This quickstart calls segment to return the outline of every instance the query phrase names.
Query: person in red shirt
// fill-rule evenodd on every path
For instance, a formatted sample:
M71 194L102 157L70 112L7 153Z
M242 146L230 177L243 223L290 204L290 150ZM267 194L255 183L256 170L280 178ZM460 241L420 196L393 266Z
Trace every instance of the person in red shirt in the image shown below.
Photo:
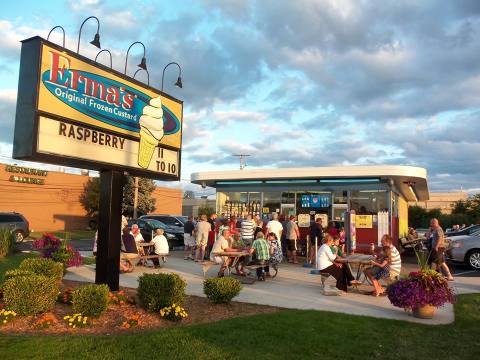
M336 227L334 222L332 221L330 221L327 229L327 233L334 237L338 235L338 229Z

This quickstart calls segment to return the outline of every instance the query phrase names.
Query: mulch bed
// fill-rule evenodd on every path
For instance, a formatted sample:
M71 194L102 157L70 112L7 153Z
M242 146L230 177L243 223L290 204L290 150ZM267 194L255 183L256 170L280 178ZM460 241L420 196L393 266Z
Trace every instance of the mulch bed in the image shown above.
M157 329L207 323L229 318L281 311L281 308L254 304L235 302L228 304L214 304L208 299L195 296L187 296L183 306L188 313L188 317L178 322L174 322L162 319L158 313L147 312L138 305L127 304L123 305L109 305L107 311L94 321L92 325L82 328L70 328L63 319L64 316L74 314L71 305L63 304L57 302L54 308L50 313L56 318L55 322L46 329L32 329L32 323L42 316L18 316L6 325L0 327L0 334L34 334L57 335L82 334L111 334L136 332L151 329ZM134 314L139 315L139 325L129 329L122 328L122 323L127 320L127 317ZM63 280L62 288L74 288L85 284L81 282ZM121 288L128 297L135 298L137 290L130 288Z

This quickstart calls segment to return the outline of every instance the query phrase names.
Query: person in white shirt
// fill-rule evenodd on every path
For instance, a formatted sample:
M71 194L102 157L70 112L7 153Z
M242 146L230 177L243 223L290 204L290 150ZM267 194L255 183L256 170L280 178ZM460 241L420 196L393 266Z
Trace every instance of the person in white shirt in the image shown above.
M271 232L275 233L276 236L280 244L282 236L283 228L282 224L278 221L278 214L273 212L272 216L272 220L269 221L266 226L267 230L267 233L271 233Z
M167 255L169 254L169 247L168 242L165 236L164 235L164 230L160 228L156 230L155 236L150 243L154 245L154 250L155 254L159 255ZM159 259L156 258L152 259L154 265L156 269L159 265ZM162 259L163 262L166 262L165 257L163 256Z
M344 292L347 292L347 287L355 284L359 284L359 282L355 280L351 274L342 263L335 262L337 255L333 254L331 247L333 243L333 237L327 233L324 238L324 243L320 248L317 255L317 269L322 273L327 273L333 276L337 280L336 284L336 288Z
M219 256L214 254L221 253L227 251L237 251L237 250L229 247L230 231L229 229L225 229L215 242L212 248L210 255L210 260L218 264L222 264L217 277L223 277L225 269L229 264L230 260L227 256Z

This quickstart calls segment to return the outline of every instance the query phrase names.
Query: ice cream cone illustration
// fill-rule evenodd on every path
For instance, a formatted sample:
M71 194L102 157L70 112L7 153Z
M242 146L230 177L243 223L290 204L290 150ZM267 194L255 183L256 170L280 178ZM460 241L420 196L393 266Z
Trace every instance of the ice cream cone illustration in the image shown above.
M145 106L143 110L143 113L139 120L140 130L140 141L138 155L138 165L143 168L147 169L150 163L157 145L164 135L163 126L163 111L161 107L162 105L160 97L150 99L149 105Z

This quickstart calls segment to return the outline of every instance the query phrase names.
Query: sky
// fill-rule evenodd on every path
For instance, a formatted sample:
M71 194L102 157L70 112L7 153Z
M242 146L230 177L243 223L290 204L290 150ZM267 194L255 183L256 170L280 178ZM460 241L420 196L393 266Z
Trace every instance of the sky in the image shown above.
M0 161L7 161L11 158L21 40L36 35L46 37L52 26L61 25L67 30L66 47L75 50L80 23L91 14L99 17L102 48L112 51L114 68L123 71L126 48L134 41L142 41L146 46L151 85L160 88L163 67L170 61L177 61L182 67L183 89L174 87L179 71L174 67L168 67L165 77L165 91L185 102L181 182L167 184L197 191L197 195L212 193L188 184L191 172L238 169L239 161L230 154L248 153L247 168L388 164L421 166L427 168L430 191L480 191L480 1L455 0L449 1L269 0L126 1L74 0L68 1L11 1L2 3L0 23ZM83 28L80 53L94 59L97 49L89 44L96 30L96 22L90 21ZM142 56L141 48L131 49L129 75ZM61 43L60 33L54 32L49 40Z

